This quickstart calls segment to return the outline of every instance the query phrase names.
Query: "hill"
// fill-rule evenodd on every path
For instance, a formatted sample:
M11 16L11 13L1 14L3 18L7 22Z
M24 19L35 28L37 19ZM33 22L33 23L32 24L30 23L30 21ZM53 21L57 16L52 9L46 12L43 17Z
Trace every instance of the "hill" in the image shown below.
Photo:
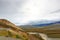
M15 36L16 36L23 39L23 40L28 40L29 38L28 38L28 34L22 29L18 27L16 25L5 19L0 19L0 29L8 29L3 31L2 30L0 30L0 33L1 35L6 35L6 36L9 36L9 35L11 36L15 34ZM2 33L4 33L2 34ZM7 30L8 30L8 31ZM7 33L8 32L8 33ZM11 34L11 35L10 34Z

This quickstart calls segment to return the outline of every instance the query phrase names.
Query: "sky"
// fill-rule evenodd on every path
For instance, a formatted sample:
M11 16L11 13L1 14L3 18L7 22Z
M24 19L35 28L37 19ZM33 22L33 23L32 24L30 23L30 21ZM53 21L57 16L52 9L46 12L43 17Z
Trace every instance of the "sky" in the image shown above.
M49 20L54 20L52 21L60 20L60 0L0 0L0 19L6 19L12 22L17 25L22 25L30 23L32 21L36 21Z

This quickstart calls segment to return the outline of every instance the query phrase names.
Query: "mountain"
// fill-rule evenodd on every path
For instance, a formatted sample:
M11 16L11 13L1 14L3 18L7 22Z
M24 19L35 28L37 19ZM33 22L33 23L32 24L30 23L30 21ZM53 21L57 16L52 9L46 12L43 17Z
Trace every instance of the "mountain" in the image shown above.
M0 19L0 36L1 34L4 35L5 34L5 36L13 36L14 35L15 37L18 37L24 40L28 40L29 38L28 38L28 33L25 32L24 30L16 26L16 25L5 19ZM2 33L3 33L3 34Z
M34 28L25 28L25 30L29 32L29 31L32 32L38 32L42 33L40 32L45 33L60 33L59 30L60 32L60 23L55 23L55 24L44 26L40 27L42 26L39 27L35 27L31 26ZM28 27L29 27L29 26L28 25Z
M27 28L37 28L41 27L39 28L49 26L51 25L60 24L60 21L53 21L55 22L51 21L47 21L49 22L43 22L39 23L41 22L35 22L27 25L23 25L17 26L22 28L24 29Z
M60 24L52 24L54 25L50 25L43 27L42 28L42 29L47 30L60 30Z
M34 26L38 26L36 27L42 26L46 26L56 24L60 24L60 21L40 21L42 22L38 22L34 24L31 25Z

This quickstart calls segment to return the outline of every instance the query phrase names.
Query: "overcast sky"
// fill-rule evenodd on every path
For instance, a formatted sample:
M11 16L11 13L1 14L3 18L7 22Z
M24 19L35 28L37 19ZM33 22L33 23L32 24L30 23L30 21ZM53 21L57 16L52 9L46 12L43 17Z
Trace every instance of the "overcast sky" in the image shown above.
M36 21L47 20L60 20L60 0L0 0L0 20L2 18L3 19L7 19L14 23L18 25L26 24L32 21Z

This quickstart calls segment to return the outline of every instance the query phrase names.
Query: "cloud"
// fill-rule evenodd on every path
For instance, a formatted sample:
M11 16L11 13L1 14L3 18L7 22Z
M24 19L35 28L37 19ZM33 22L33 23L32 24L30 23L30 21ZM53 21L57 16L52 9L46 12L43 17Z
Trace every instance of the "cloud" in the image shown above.
M23 11L25 15L24 19L25 21L25 19L29 21L33 20L31 21L44 19L50 20L59 19L59 16L60 14L58 14L55 12L57 14L53 14L50 12L53 12L59 9L60 9L60 7L59 0L48 0L50 1L46 0L30 0L24 5L23 6L22 11Z
M59 13L60 11L60 9L59 9L57 10L56 10L50 13Z
M0 13L3 17L4 14L9 16L10 15L11 17L11 13L13 17L14 14L19 14L18 11L19 8L21 11L21 6L23 5L24 1L22 0L0 0ZM20 12L20 14L21 14L21 13Z
M20 24L26 24L32 21L36 21L40 20L41 22L42 18L44 20L59 20L60 16L59 12L60 14L59 9L60 11L60 0L0 0L0 18L4 18L9 20L16 24L22 25Z

